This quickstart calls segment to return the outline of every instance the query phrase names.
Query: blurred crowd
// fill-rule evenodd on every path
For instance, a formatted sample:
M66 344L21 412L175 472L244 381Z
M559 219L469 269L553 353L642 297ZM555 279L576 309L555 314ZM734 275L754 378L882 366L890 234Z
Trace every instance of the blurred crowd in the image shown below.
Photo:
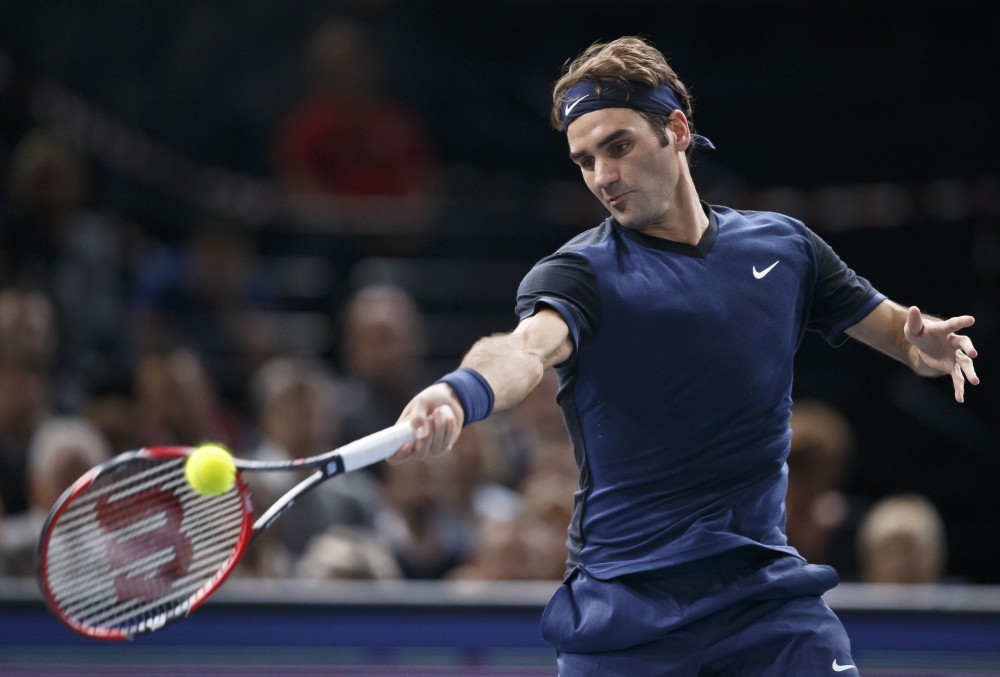
M333 350L311 353L294 349L283 338L283 303L251 230L230 219L207 214L168 242L125 218L92 191L86 156L60 131L39 125L4 141L4 190L0 224L0 575L32 576L36 543L46 515L59 496L83 471L120 452L144 446L222 443L244 457L285 460L317 454L392 424L411 396L436 377L424 313L411 288L385 283L351 289L328 313L338 321ZM572 514L578 471L555 397L558 380L550 370L537 390L515 408L465 429L452 453L428 461L378 466L335 479L307 496L252 547L238 574L260 577L557 580L564 574L566 530ZM274 131L274 179L300 219L348 234L365 234L369 253L392 254L430 228L441 192L439 159L419 120L379 89L381 65L370 36L358 25L339 21L321 26L307 52L313 87ZM835 564L846 580L934 582L946 576L946 534L933 505L918 495L892 496L872 506L843 493L843 479L854 445L852 428L840 412L821 402L804 401L795 405L787 510L789 540L811 561ZM289 473L252 479L256 506L263 509L300 479Z
M68 140L41 127L20 138L10 158L0 252L0 492L2 503L0 574L32 575L35 546L46 515L61 493L84 471L115 454L144 446L222 443L241 455L266 459L288 459L318 454L394 423L405 402L432 377L423 314L410 291L380 283L356 289L333 313L340 317L335 355L288 351L279 338L283 310L250 231L223 219L207 218L177 241L160 242L88 196L87 164ZM555 398L554 374L535 395L514 411L466 431L454 453L438 459L353 473L314 491L255 547L240 573L255 576L553 579L562 573L575 470ZM257 507L266 507L300 478L278 474L253 481Z

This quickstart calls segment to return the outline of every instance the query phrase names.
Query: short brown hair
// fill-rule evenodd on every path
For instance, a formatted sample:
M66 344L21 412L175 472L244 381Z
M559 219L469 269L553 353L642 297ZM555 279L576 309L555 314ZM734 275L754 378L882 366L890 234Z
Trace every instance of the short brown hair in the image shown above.
M595 43L566 65L562 75L554 86L550 119L552 126L558 131L564 131L561 113L564 95L571 87L584 80L599 83L603 81L644 83L654 87L666 84L675 90L685 115L690 119L693 113L690 94L662 53L645 40L639 37L627 36L605 43Z

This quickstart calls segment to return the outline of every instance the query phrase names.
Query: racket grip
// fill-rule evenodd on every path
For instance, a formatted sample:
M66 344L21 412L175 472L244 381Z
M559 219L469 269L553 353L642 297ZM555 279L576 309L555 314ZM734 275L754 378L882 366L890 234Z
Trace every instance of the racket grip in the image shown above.
M402 445L415 439L411 425L407 423L402 423L367 436L350 443L341 448L338 453L343 462L345 471L349 472L378 462L394 454Z

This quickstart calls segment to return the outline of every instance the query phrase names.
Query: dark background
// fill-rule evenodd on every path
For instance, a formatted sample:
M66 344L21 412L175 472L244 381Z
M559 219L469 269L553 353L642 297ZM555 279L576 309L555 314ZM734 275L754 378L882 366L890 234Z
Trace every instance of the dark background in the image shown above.
M387 58L390 90L422 115L445 162L453 204L434 238L416 256L535 260L590 223L561 217L548 199L578 177L566 157L565 140L547 126L550 89L563 63L593 41L640 33L661 48L695 95L695 126L719 147L696 161L695 176L705 198L742 208L776 207L806 220L860 273L891 298L944 316L973 312L982 386L970 390L965 406L954 404L947 379L923 380L857 344L832 351L816 337L808 337L799 356L796 395L826 398L847 413L859 437L847 489L865 501L898 491L920 491L937 503L948 524L951 577L1000 584L1000 453L998 351L1000 283L1000 93L1000 2L959 0L947 3L856 1L771 2L747 0L571 2L567 0L321 2L264 0L143 2L102 0L53 2L16 0L0 3L0 169L19 137L36 124L32 95L52 81L106 115L117 129L134 130L201 167L215 167L251 186L270 177L269 143L279 119L307 88L301 62L308 34L324 19L336 15L358 18L374 28ZM162 240L179 237L201 206L186 192L144 182L95 156L93 201L114 210ZM255 221L266 251L295 248L284 224L261 218ZM329 255L346 280L358 251L339 247ZM509 289L495 315L510 328L514 289ZM442 361L459 357L454 347L474 337L472 329L436 354ZM888 193L888 215L864 200Z

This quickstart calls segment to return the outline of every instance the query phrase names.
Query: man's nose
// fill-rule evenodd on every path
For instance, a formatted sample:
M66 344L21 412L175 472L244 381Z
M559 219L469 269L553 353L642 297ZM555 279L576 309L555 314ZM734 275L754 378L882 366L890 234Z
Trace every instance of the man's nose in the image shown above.
M615 184L619 179L616 163L606 160L599 160L595 162L594 178L595 176L595 184L599 189L604 189Z

